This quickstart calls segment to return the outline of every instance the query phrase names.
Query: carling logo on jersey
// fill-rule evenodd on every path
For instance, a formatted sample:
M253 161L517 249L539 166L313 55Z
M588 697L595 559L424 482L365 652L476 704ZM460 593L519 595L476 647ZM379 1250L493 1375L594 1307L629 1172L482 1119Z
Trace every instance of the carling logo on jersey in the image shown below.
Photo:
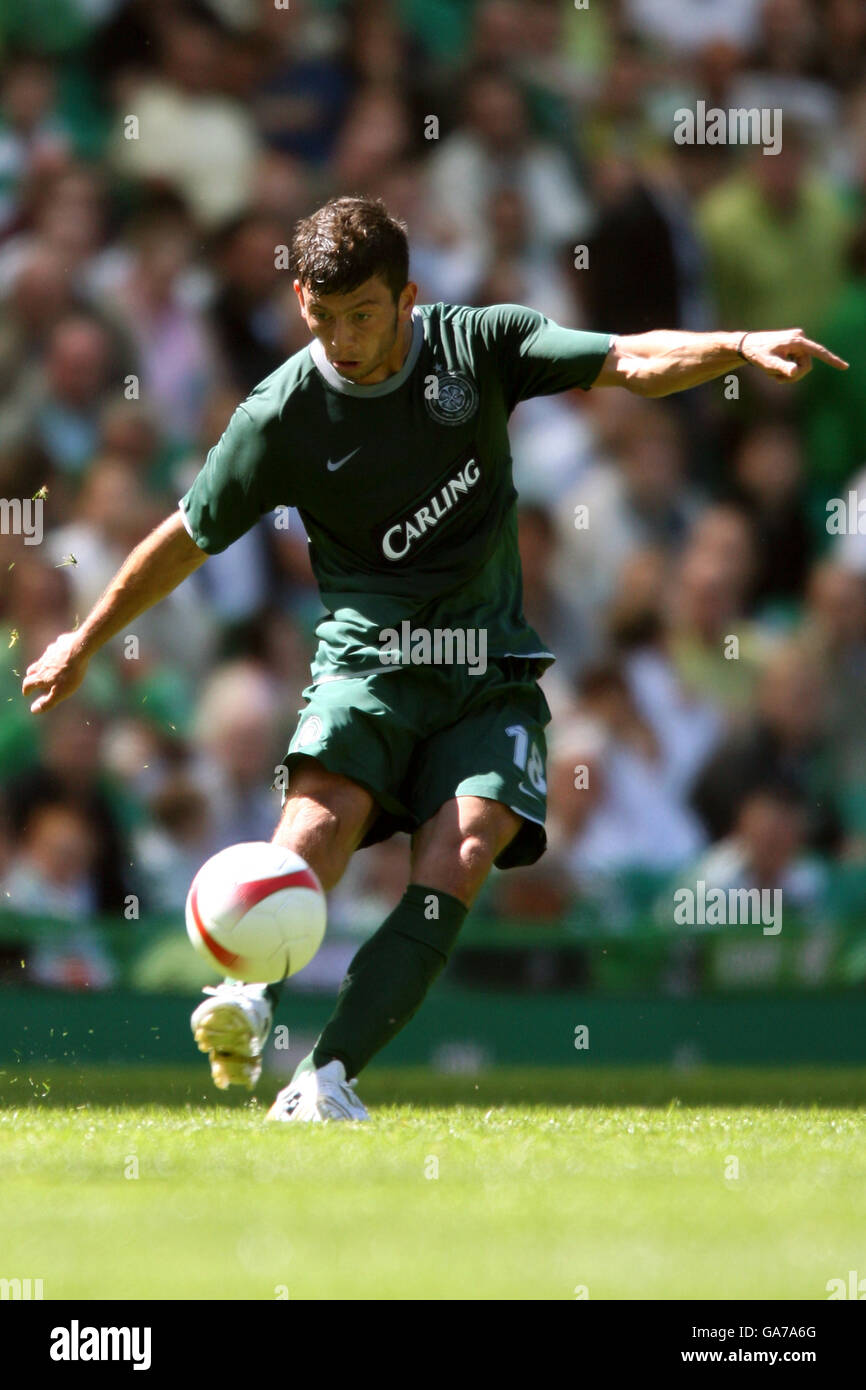
M383 553L388 560L397 561L404 559L415 545L420 542L455 508L459 506L476 485L481 475L479 466L475 458L469 458L462 467L429 498L427 502L408 516L389 526L385 531L381 541Z

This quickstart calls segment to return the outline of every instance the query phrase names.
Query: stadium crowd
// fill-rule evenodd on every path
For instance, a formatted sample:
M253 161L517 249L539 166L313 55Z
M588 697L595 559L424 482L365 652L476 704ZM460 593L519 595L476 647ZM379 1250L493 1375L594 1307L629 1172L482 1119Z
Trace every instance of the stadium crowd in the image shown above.
M407 222L421 301L530 304L566 326L625 333L654 328L802 328L852 363L845 375L821 367L792 390L750 372L657 402L606 390L535 399L518 406L511 425L527 615L559 656L543 683L550 705L549 852L536 867L492 877L485 909L500 916L567 921L573 903L592 897L613 931L629 921L622 885L633 873L783 887L807 915L826 911L823 879L836 865L866 861L866 547L855 506L866 420L866 7L854 0L479 0L56 0L49 7L5 0L0 30L0 495L40 501L44 536L1 535L0 876L6 906L68 920L68 946L45 952L40 975L47 983L100 985L111 973L86 929L94 915L121 916L131 893L145 912L181 912L190 878L207 855L235 840L270 838L280 805L273 781L298 713L320 610L300 517L269 517L98 654L78 695L39 720L19 692L24 668L89 609L130 549L177 505L241 398L308 339L280 252L296 219L333 194L375 194ZM402 893L409 845L404 837L359 854L332 900L333 920L350 931L372 929ZM675 112L701 101L714 108L760 107L783 111L782 149L675 142ZM847 504L841 535L827 525L831 499Z

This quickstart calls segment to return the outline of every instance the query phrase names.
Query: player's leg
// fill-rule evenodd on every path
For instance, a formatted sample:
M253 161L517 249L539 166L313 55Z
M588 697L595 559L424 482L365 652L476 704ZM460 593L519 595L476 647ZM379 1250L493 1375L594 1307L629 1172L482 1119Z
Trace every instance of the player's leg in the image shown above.
M512 841L523 823L521 816L499 801L472 795L462 795L446 801L435 815L419 828L412 840L411 884L431 884L461 901L468 909L475 900L495 860Z
M401 688L407 726L423 727L425 708L444 709L452 716L420 744L416 740L400 791L415 818L410 886L390 917L356 954L341 986L336 1007L316 1046L272 1107L271 1119L363 1118L365 1113L346 1085L415 1013L448 959L468 910L493 864L503 869L536 862L545 849L545 727L551 715L528 660L493 662L482 679L433 672L417 675L414 686L407 670ZM332 1075L339 1104L329 1108Z
M377 813L376 803L370 792L348 777L328 770L313 757L303 756L296 760L284 807L272 841L297 853L314 869L325 891L330 891L341 878L350 859Z
M295 851L313 868L326 891L337 883L375 813L373 798L366 790L346 777L328 771L310 757L298 758L273 841ZM208 998L192 1013L191 1026L198 1049L208 1054L214 1083L222 1090L235 1083L254 1089L261 1073L262 1055L279 995L280 986L229 981L206 991Z
M343 1062L348 1077L354 1077L410 1021L447 961L466 916L497 857L515 837L522 819L504 804L474 796L460 796L446 802L413 836L411 876L407 892L379 930L360 948L351 964L334 1012L313 1052L316 1067L336 1058Z
M403 898L378 931L357 951L341 988L336 1007L312 1053L274 1103L268 1118L280 1120L366 1119L366 1111L346 1084L411 1020L447 962L466 915L494 862L521 828L522 818L507 806L494 800L468 795L449 799L413 836L411 881Z
M311 865L327 890L338 881L353 850L377 820L382 819L380 839L399 827L418 824L393 790L400 785L417 742L417 719L414 707L403 717L392 701L397 692L393 681L383 669L314 685L304 691L304 704L285 759L290 781L273 841L294 850ZM240 1080L261 1070L260 1049L269 1028L278 987L240 986L244 1000L238 1005L238 989L225 985L226 1009L218 1011L218 1022L237 1023L241 1036L240 1052L236 1040L232 1055L238 1058ZM221 1067L219 1040L212 1027L203 1032L200 1044ZM244 1029L254 1056L247 1064L242 1054ZM207 1020L214 1018L214 1004L201 1006ZM201 1014L197 1011L195 1026L201 1027Z

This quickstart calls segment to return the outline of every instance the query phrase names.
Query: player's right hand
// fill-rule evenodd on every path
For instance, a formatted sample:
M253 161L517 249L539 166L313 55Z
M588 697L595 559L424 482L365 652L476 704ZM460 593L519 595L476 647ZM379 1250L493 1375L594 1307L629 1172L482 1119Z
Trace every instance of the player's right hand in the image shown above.
M83 681L89 658L82 653L80 634L72 632L62 634L51 643L39 658L28 666L22 685L22 694L27 695L37 691L45 692L35 699L30 707L32 713L39 714L51 708L75 692Z

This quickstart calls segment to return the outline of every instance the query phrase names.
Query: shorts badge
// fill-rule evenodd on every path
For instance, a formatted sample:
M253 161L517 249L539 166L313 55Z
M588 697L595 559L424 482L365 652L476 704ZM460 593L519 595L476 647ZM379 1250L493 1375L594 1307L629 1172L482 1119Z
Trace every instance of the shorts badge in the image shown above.
M295 743L296 748L305 747L317 741L321 735L322 727L322 720L316 715L312 715L302 721L296 736Z

